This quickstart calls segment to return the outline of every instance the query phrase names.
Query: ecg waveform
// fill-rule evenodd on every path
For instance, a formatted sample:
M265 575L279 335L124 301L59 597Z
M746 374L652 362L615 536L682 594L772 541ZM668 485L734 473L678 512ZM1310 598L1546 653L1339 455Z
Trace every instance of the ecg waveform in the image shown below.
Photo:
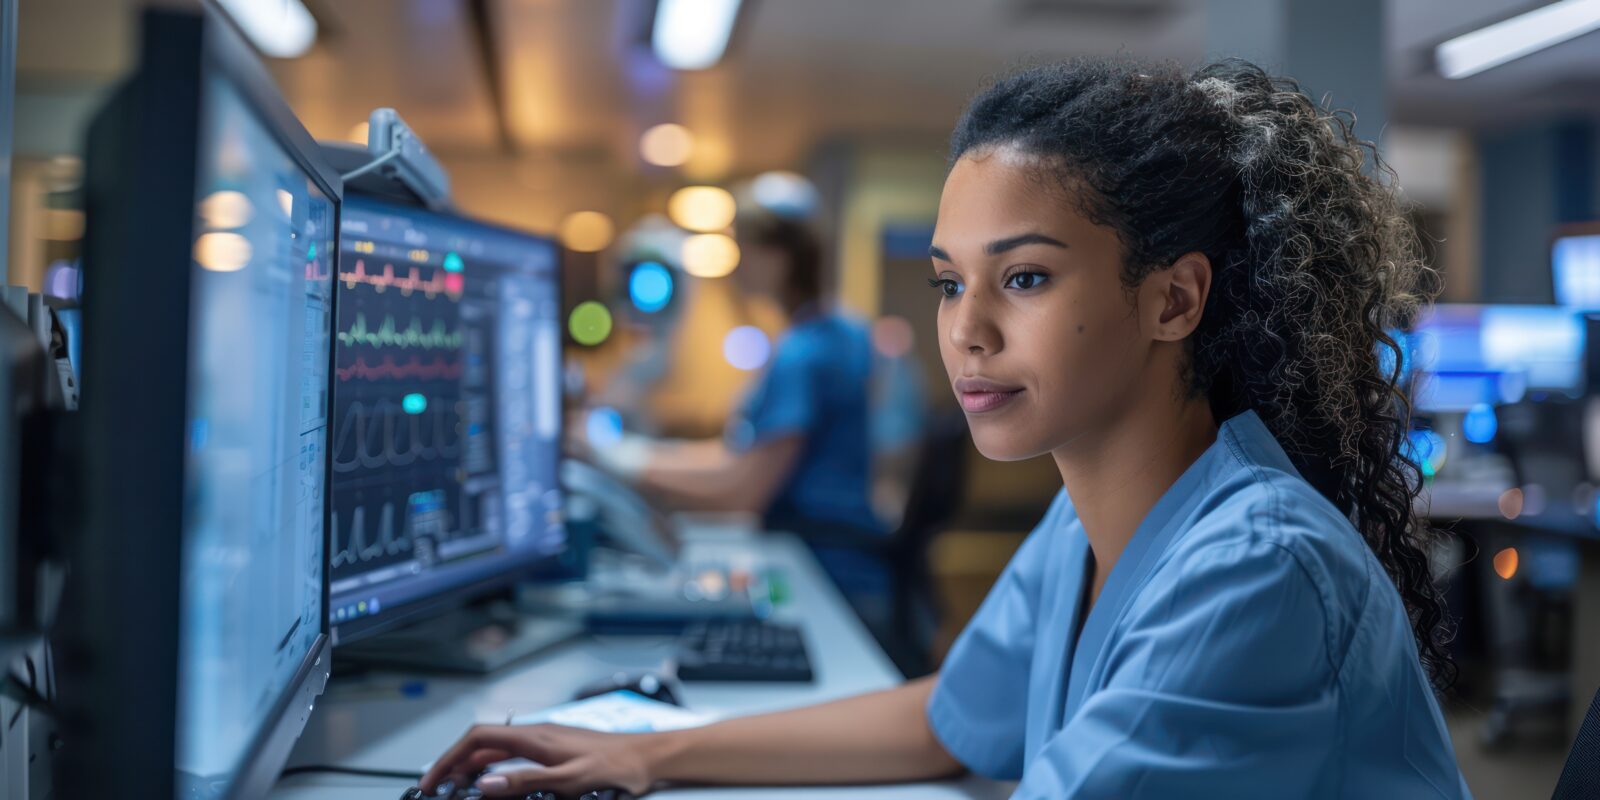
M392 356L386 354L378 364L369 364L364 357L358 357L353 364L336 369L338 378L343 381L358 380L376 381L388 379L414 378L420 380L459 379L462 373L462 362L458 359L436 358L426 363L416 356L398 364Z
M377 330L369 328L364 314L357 313L354 322L349 329L338 333L340 343L347 346L361 344L377 347L419 348L423 349L460 348L463 340L460 329L450 330L443 321L437 321L425 332L419 319L412 318L405 329L398 329L394 316L386 315Z
M336 473L350 473L362 468L403 467L419 461L458 458L461 452L461 441L451 403L430 400L422 414L407 414L400 405L388 400L381 400L369 406L361 402L350 402L336 428L333 452L333 468Z
M429 300L443 293L453 300L459 300L463 290L463 278L461 274L438 269L431 280L422 280L418 267L411 267L406 277L396 277L393 264L384 264L381 274L368 274L363 259L357 259L353 272L340 272L339 277L352 290L357 284L371 285L379 294L389 288L397 288L403 296L409 296L420 289Z
M413 547L405 533L397 533L395 521L395 510L393 502L387 502L382 505L379 515L377 541L367 542L366 507L358 506L352 511L348 543L341 544L340 514L334 513L332 533L335 551L332 555L332 568L336 569L406 552Z

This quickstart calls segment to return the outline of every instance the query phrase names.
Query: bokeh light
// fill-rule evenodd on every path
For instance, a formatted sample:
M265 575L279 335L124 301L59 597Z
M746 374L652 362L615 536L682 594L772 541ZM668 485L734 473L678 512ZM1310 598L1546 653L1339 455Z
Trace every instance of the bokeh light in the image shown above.
M745 371L751 371L759 369L767 363L771 353L771 342L762 330L753 326L740 326L730 331L725 338L723 344L723 352L726 359L732 366Z
M897 316L886 316L875 321L872 326L871 335L875 349L886 358L902 358L910 353L914 345L914 328L907 319Z
M1498 421L1493 407L1486 403L1479 403L1472 406L1464 416L1462 424L1463 435L1470 442L1478 444L1486 444L1492 441L1497 433L1498 427Z
M739 265L740 251L736 242L726 234L708 233L688 237L682 245L681 260L684 270L695 277L708 278L716 278L728 275Z
M1431 430L1413 430L1408 438L1409 456L1418 464L1424 477L1432 478L1443 468L1447 457L1447 446L1443 437Z
M585 434L590 445L596 448L604 448L615 444L622 439L624 429L622 415L614 408L603 406L592 409L588 414L585 421Z
M608 215L595 211L579 211L568 215L560 225L560 237L564 246L575 252L597 252L605 249L612 241L615 231L614 223Z
M402 399L402 408L406 414L417 415L423 413L427 407L427 399L423 394L417 393L408 393Z
M1508 520L1514 520L1521 516L1524 506L1524 494L1521 488L1512 488L1503 492L1497 500L1497 506L1502 516Z
M694 150L694 137L688 129L675 123L663 123L648 129L642 136L640 142L640 152L643 159L650 164L666 167L677 167L687 162Z
M207 270L217 272L234 272L242 269L248 264L253 252L251 242L241 234L226 232L212 232L201 235L196 241L193 250L194 260Z
M353 126L348 135L348 139L352 142L364 146L369 145L369 137L370 127L368 121L363 121Z
M238 228L247 224L253 216L254 210L249 198L241 192L229 190L221 190L208 195L199 205L199 214L205 225L212 228L225 229Z
M612 314L602 303L595 301L585 301L574 308L569 317L569 331L575 342L587 346L595 346L605 341L610 335L612 328Z
M671 300L673 293L673 281L670 271L662 264L652 261L646 261L635 266L629 280L629 289L630 297L636 308L645 313L654 313L665 307Z
M780 216L807 216L816 209L818 195L816 189L808 179L796 173L784 171L770 171L757 176L751 184L751 197L760 206Z
M1519 553L1513 546L1498 551L1493 558L1494 571L1503 579L1509 580L1516 574L1519 564Z
M736 200L727 190L713 186L689 186L674 192L668 203L668 214L674 223L689 230L699 232L710 232L723 230L733 223L736 213Z

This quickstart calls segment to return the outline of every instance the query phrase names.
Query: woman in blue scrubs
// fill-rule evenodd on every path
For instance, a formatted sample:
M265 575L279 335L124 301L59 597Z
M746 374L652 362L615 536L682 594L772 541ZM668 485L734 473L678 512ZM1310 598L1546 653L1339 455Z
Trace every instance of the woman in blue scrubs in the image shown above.
M1387 330L1407 325L1436 287L1398 202L1347 127L1294 87L1240 61L1212 64L1194 72L1123 60L1094 60L1033 69L1001 81L974 100L957 127L931 255L943 359L980 451L992 459L1053 458L1065 486L933 678L871 695L679 732L622 736L546 727L476 727L437 763L428 784L516 753L547 766L478 781L492 797L544 786L572 790L611 784L642 791L661 781L723 783L873 782L926 779L966 770L1019 781L1016 797L1467 797L1433 690L1448 679L1443 610L1428 570L1429 529L1411 508L1421 479L1402 449L1409 422Z

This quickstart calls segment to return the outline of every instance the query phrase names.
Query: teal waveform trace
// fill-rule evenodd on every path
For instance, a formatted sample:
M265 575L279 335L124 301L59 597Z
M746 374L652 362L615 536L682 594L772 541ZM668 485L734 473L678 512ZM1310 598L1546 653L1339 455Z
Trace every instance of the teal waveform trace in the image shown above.
M408 349L417 348L425 350L444 349L460 349L463 339L459 329L451 330L441 321L435 321L432 326L425 330L420 320L412 318L404 329L399 328L393 316L387 315L376 329L370 328L363 313L357 313L351 328L338 333L340 344L347 346L362 345L378 347Z

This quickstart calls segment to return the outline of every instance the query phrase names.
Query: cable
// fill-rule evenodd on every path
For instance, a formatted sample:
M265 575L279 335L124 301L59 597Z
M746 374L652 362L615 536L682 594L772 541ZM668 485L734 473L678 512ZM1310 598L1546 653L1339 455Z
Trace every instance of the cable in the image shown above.
M399 149L394 149L389 152L369 162L365 165L341 176L341 181L346 182L370 172L385 164L398 158L402 151Z
M305 765L287 768L281 772L280 777L287 777L300 774L327 773L379 778L389 778L410 781L414 783L421 780L425 773L413 771L389 770L339 766L335 765Z

